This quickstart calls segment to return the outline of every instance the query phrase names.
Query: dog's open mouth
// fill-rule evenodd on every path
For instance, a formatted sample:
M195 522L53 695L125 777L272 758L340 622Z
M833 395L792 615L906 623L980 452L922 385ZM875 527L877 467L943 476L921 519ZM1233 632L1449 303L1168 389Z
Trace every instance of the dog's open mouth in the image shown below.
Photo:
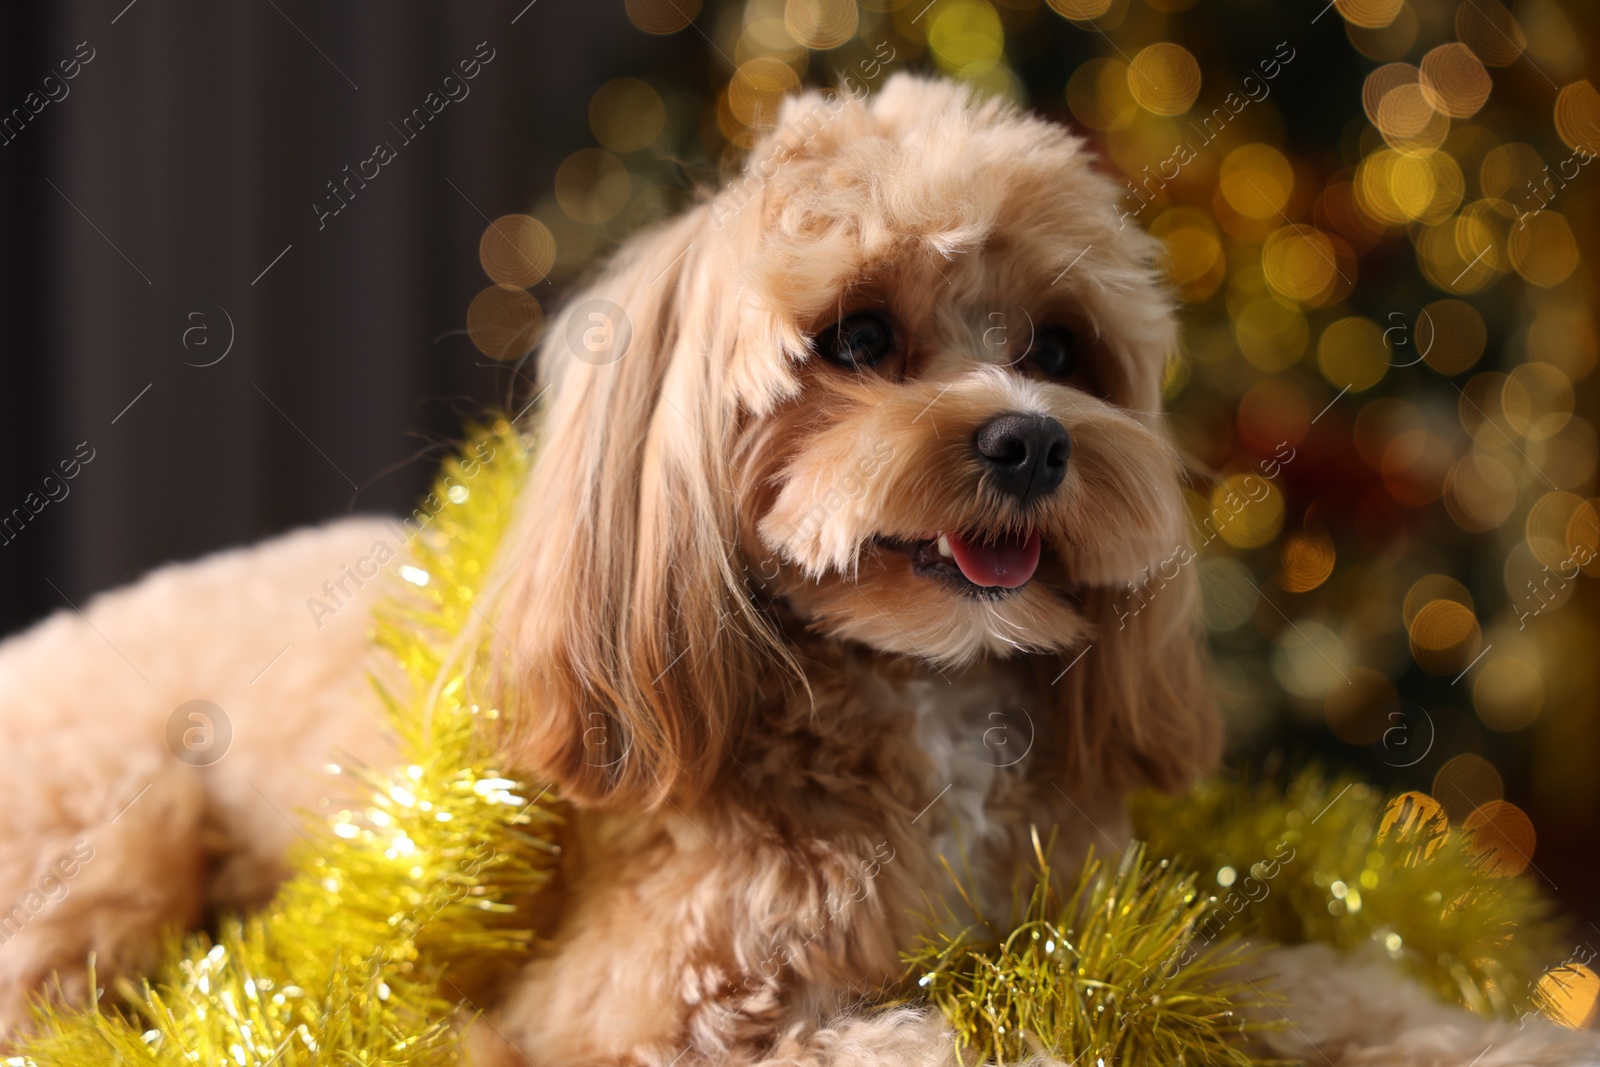
M908 556L914 573L946 582L965 592L1000 595L1024 586L1036 573L1041 557L1042 539L1037 530L993 540L956 532L945 532L923 539L878 538L880 545Z

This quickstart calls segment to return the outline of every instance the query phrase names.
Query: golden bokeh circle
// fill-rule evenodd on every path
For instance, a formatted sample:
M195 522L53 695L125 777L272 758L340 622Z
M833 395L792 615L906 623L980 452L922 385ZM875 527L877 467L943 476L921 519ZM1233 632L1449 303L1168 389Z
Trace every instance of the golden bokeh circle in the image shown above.
M1502 568L1502 580L1510 601L1508 617L1515 620L1518 632L1526 631L1541 615L1562 608L1573 596L1577 589L1573 581L1576 576L1566 559L1567 553L1554 542L1542 539L1521 541L1511 546Z
M1270 373L1282 371L1299 360L1309 346L1310 328L1305 315L1270 296L1261 296L1247 302L1235 316L1234 329L1240 351L1251 364Z
M1438 600L1448 600L1462 605L1470 611L1475 605L1469 592L1461 582L1447 575L1434 573L1423 576L1411 585L1402 602L1402 617L1405 625L1409 629L1424 606Z
M1442 143L1444 134L1448 132L1448 120L1442 118L1429 101L1420 83L1412 81L1395 87L1386 92L1378 104L1375 124L1388 142L1398 147L1431 147Z
M554 184L556 198L562 209L574 221L593 224L603 222L615 216L626 205L632 190L631 177L621 161L610 153L599 149L581 149L567 157L557 170Z
M947 0L936 9L928 28L928 46L940 68L959 77L974 78L996 70L1004 54L1004 29L997 11L987 0Z
M974 65L970 65L955 72L972 91L976 100L1000 99L1018 106L1028 106L1029 94L1016 70L1007 62L1002 54L995 62L981 61ZM1003 50L1004 35L1003 31L990 39Z
M1403 0L1336 0L1335 5L1341 16L1350 24L1366 28L1379 28L1389 25L1400 12Z
M655 141L665 125L666 111L659 94L650 84L635 78L618 78L601 86L590 100L589 121L596 138L603 147L613 152L626 153L641 150Z
M1327 235L1313 227L1294 223L1277 230L1267 238L1262 250L1263 273L1270 287L1282 296L1303 306L1316 306L1326 303L1340 281L1349 277L1338 263L1338 252ZM1354 271L1353 262L1347 269Z
M1543 975L1537 983L1538 1002L1546 1016L1561 1026L1576 1030L1592 1027L1597 1017L1597 1007L1600 1003L1600 975L1583 963L1569 961Z
M1485 233L1495 247L1491 253L1502 270L1504 266L1502 253L1515 219L1515 210L1505 201L1493 198L1467 200L1460 208L1460 218L1467 221L1457 228L1464 233L1469 225L1474 231ZM1466 181L1466 173L1458 164L1457 171ZM1462 245L1462 251L1469 251L1468 245ZM1475 174L1479 169L1473 166L1470 171ZM1452 162L1458 162L1451 156Z
M1199 227L1183 227L1167 234L1164 239L1167 249L1166 262L1169 276L1179 287L1181 296L1187 301L1198 301L1209 297L1225 277L1226 266L1222 246L1215 235Z
M1324 700L1330 689L1346 685L1351 665L1350 654L1343 636L1316 617L1307 615L1281 627L1273 640L1273 648L1270 661L1273 675L1281 687L1289 693L1308 702Z
M1600 155L1600 94L1587 79L1566 85L1558 94L1554 114L1555 125L1558 133L1569 148L1582 151L1591 156Z
M1419 262L1425 277L1440 289L1461 294L1479 292L1498 279L1504 269L1502 250L1494 231L1484 218L1476 214L1464 214L1447 218L1437 224L1425 227L1418 242Z
M1235 473L1219 481L1212 491L1211 505L1217 531L1222 540L1237 548L1254 548L1270 543L1282 528L1285 509L1282 495L1273 484L1257 474Z
M1544 439L1560 431L1571 418L1574 404L1574 391L1570 379L1558 368L1550 364L1536 361L1519 365L1509 374L1502 391L1502 406L1507 422L1520 434L1532 440Z
M753 146L759 133L737 117L730 107L731 85L722 90L717 99L715 115L717 128L729 143L724 149L722 160L724 176L729 177L740 172L747 162L744 150Z
M1365 215L1386 227L1403 226L1410 218L1397 201L1394 193L1395 183L1393 176L1399 161L1403 158L1401 154L1386 148L1364 158L1357 169L1354 187L1357 204Z
M1515 18L1498 0L1469 0L1458 5L1456 12L1456 24L1457 38L1473 51L1482 62L1490 66L1508 66L1520 58L1527 44L1526 36Z
M1496 528L1505 522L1516 508L1518 497L1518 483L1511 471L1499 460L1489 455L1470 453L1456 462L1446 479L1444 502L1451 517L1461 528L1470 532L1483 532Z
M1569 551L1569 531L1573 521L1586 506L1584 498L1572 493L1558 490L1542 494L1529 510L1524 527L1528 550L1539 564L1555 572L1570 572Z
M1356 180L1357 204L1376 221L1388 227L1418 222L1433 224L1451 222L1450 215L1460 202L1465 190L1464 176L1454 158L1445 152L1424 149L1403 151L1384 150L1367 157L1357 169ZM1474 218L1470 224L1482 230L1482 223Z
M728 109L742 126L757 129L775 126L784 97L799 87L799 78L788 64L774 57L758 57L741 64L728 83L726 97Z
M492 286L479 292L468 307L466 322L469 337L480 352L492 359L506 361L520 359L532 351L543 324L543 315L538 301L524 289Z
M758 8L753 5L747 6L744 27L735 43L732 60L735 65L756 57L765 55L777 57L801 70L806 67L809 57L808 50L790 36L783 19L783 6L781 0L766 0L765 6Z
M1587 485L1600 463L1600 437L1591 423L1579 417L1573 417L1558 431L1548 438L1528 441L1527 445L1528 459L1534 468L1542 472L1557 487L1572 489Z
M1485 197L1507 200L1517 208L1528 200L1528 184L1541 175L1544 164L1538 153L1529 145L1517 141L1495 146L1486 153L1480 168L1480 184Z
M1465 178L1456 160L1450 153L1443 151L1433 151L1422 154L1431 172L1434 186L1434 195L1418 217L1422 222L1437 222L1445 220L1458 207L1465 193Z
M1219 187L1228 204L1241 214L1254 219L1280 219L1294 188L1294 170L1283 153L1265 143L1250 143L1235 149L1223 161L1219 175Z
M1081 21L1092 19L1104 15L1111 7L1114 0L1048 0L1048 6L1058 14L1070 20Z
M1137 114L1140 107L1128 89L1127 64L1118 59L1096 58L1083 63L1073 73L1066 87L1067 102L1074 115L1086 125L1098 130L1107 130L1126 126Z
M1453 674L1465 668L1481 649L1481 629L1471 608L1450 599L1436 599L1425 604L1417 613L1410 626L1410 641L1413 658L1423 670L1436 675Z
M1420 72L1416 66L1401 61L1385 64L1371 71L1363 81L1362 90L1363 109L1372 124L1381 128L1379 110L1382 102L1391 91L1406 85L1416 85L1420 79Z
M1388 157L1390 164L1387 175L1389 199L1407 221L1423 221L1430 213L1439 192L1435 170L1430 159L1443 154L1435 152L1416 152L1412 153L1396 153Z
M1129 92L1141 106L1157 115L1179 115L1188 110L1198 94L1202 80L1200 67L1194 56L1181 45L1170 42L1157 42L1144 48L1133 57L1127 75Z
M1428 103L1436 110L1453 118L1467 118L1477 113L1486 101L1492 88L1492 80L1475 54L1462 43L1449 43L1434 48L1425 55L1420 64L1420 87Z
M1396 502L1409 507L1421 507L1437 500L1443 495L1446 481L1456 456L1455 443L1426 429L1414 429L1396 435L1384 450L1380 466L1385 488Z
M494 220L481 236L479 248L480 263L486 275L500 287L525 288L536 284L547 276L555 261L556 242L549 229L539 220L524 214L510 214Z
M1325 329L1318 343L1318 365L1327 381L1338 387L1349 387L1354 393L1369 389L1383 379L1390 363L1391 357L1381 329L1368 318L1354 316L1335 321Z
M700 11L701 0L624 0L624 7L628 18L633 25L644 32L656 35L668 35L681 31L691 24Z
M1277 581L1281 588L1292 593L1308 592L1321 586L1332 574L1336 560L1336 552L1332 539L1320 529L1309 529L1293 535L1286 540L1280 551Z
M1419 20L1415 10L1408 4L1402 3L1394 19L1384 26L1374 27L1363 26L1349 21L1345 23L1346 34L1352 45L1358 52L1372 59L1383 61L1397 60L1409 52L1418 34Z
M1493 876L1507 877L1522 873L1531 863L1537 836L1531 820L1520 808L1506 801L1496 800L1485 803L1468 816L1462 825L1469 839L1469 850L1478 860L1484 872Z
M853 37L857 29L859 14L855 0L786 0L784 7L784 25L794 40L810 49L821 50L836 48Z
M1205 299L1215 292L1226 276L1226 259L1212 220L1199 210L1180 206L1163 213L1150 226L1151 234L1162 239L1165 250L1162 265L1168 277L1178 288L1181 298L1191 302Z
M1288 219L1285 213L1273 211L1269 214L1250 215L1239 211L1229 199L1224 184L1220 183L1212 191L1211 206L1213 216L1221 229L1235 243L1241 245L1261 245L1271 232ZM1238 175L1230 175L1229 186L1234 195L1248 198L1245 203L1254 202L1259 210L1271 211L1271 204L1278 194L1270 192L1264 194L1251 189L1252 183L1259 187L1259 182L1253 178L1246 182ZM1234 271L1235 277L1241 273L1248 273L1248 269Z
M1406 791L1390 799L1380 820L1376 840L1381 845L1391 840L1422 848L1422 858L1429 856L1441 846L1449 826L1448 817L1442 805L1430 795L1417 791Z
M1576 240L1564 216L1552 211L1542 211L1527 217L1512 228L1508 249L1511 264L1522 277L1532 284L1545 288L1555 286L1571 275L1578 265L1579 255Z
M1600 500L1591 499L1575 510L1569 521L1566 536L1570 560L1590 577L1600 576Z
M1353 242L1363 251L1375 245L1383 236L1386 224L1370 215L1361 201L1353 175L1345 171L1341 176L1329 180L1320 193L1314 211L1318 224L1324 229L1332 228Z
M1525 728L1536 720L1542 710L1544 698L1544 686L1538 670L1531 664L1521 658L1505 655L1490 660L1482 665L1473 683L1473 702L1479 720L1488 728L1503 732L1512 732Z

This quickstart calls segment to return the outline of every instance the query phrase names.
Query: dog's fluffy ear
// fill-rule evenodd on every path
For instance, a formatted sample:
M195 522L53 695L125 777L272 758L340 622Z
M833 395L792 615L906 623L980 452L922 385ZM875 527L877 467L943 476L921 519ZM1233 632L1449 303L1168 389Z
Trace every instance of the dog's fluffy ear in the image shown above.
M730 470L737 410L724 385L726 354L732 350L731 312L711 280L715 267L693 241L706 224L700 208L655 233L633 240L606 272L551 323L541 354L541 385L550 391L537 422L534 461L514 526L503 545L490 591L501 683L493 694L506 709L508 756L516 767L545 776L575 803L646 805L694 798L718 772L741 706L757 695L765 624L748 597L739 559Z
M1086 593L1082 608L1095 628L1092 648L1053 685L1068 734L1064 754L1074 775L1121 787L1153 786L1175 792L1217 766L1224 736L1209 686L1199 608L1200 592L1195 551L1184 543L1185 509L1177 481L1154 491L1166 505L1168 528L1159 544L1168 557L1150 564L1137 581L1093 588ZM1155 284L1125 285L1116 304L1128 346L1118 366L1132 408L1149 413L1162 409L1163 355L1178 349L1178 325L1171 296ZM1122 247L1141 258L1129 262L1147 271L1160 243L1142 234L1127 236ZM1052 679L1072 662L1080 650L1069 650L1051 672Z
M1085 595L1084 610L1097 625L1091 648L1066 653L1050 671L1064 671L1054 683L1044 678L1058 713L1057 728L1065 731L1061 753L1067 765L1059 769L1076 779L1125 788L1147 785L1174 792L1215 767L1220 755L1222 731L1207 682L1197 615L1199 585L1191 563L1169 580L1143 585L1133 592L1110 588L1093 589Z

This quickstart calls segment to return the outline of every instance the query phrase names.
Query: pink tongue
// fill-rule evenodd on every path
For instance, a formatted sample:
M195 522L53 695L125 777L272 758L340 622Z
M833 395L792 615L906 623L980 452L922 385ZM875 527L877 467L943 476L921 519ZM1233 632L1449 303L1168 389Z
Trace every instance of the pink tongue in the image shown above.
M1031 579L1037 569L1041 552L1041 538L1036 530L1023 539L1013 537L994 543L977 543L951 532L947 536L956 563L964 576L974 584L985 587L1017 588Z

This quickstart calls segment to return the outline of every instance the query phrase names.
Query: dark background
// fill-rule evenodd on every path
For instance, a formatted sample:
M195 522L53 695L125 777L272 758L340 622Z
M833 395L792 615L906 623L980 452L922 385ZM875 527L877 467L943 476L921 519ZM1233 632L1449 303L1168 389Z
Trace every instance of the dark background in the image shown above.
M0 634L152 568L350 511L407 511L431 474L418 449L459 432L464 414L509 401L513 371L482 357L463 332L465 307L483 284L477 246L488 219L529 206L563 156L587 137L587 100L602 81L694 50L689 39L650 37L630 27L620 4L541 0L512 25L520 5L157 0L5 6L0 98L10 110L84 40L95 50L61 102L48 104L0 153L0 323L4 324L0 385L0 509L9 512L85 440L95 458L14 540L0 546ZM409 145L391 129L485 40L496 57ZM328 197L325 183L368 156L378 139L400 144L399 155L320 231L312 204ZM226 336L231 316L235 344L218 364Z
M0 9L0 115L8 114L85 41L95 52L61 101L48 104L0 152L0 517L16 507L85 442L95 451L61 502L52 502L0 551L0 635L156 567L353 511L407 511L466 416L519 402L522 368L484 357L465 332L467 305L486 284L478 243L491 219L548 204L558 164L595 143L587 111L596 88L619 75L643 78L662 92L678 132L627 166L649 178L657 212L730 165L746 132L718 117L716 100L732 75L730 3L715 3L679 33L647 34L630 22L621 0L519 0L443 4L285 0L76 0ZM1392 788L1428 789L1443 762L1464 752L1489 759L1538 830L1537 873L1567 906L1600 921L1600 824L1592 754L1600 749L1592 623L1600 598L1586 577L1569 603L1538 621L1565 674L1537 725L1512 734L1485 730L1450 681L1407 666L1391 672L1402 697L1437 714L1438 749L1421 765L1323 724L1321 700L1290 699L1265 668L1296 618L1352 616L1350 582L1292 594L1269 586L1282 540L1320 515L1339 544L1339 567L1395 568L1398 599L1421 572L1452 573L1475 592L1486 628L1515 607L1500 579L1510 540L1455 529L1441 504L1387 507L1382 545L1358 511L1388 484L1355 453L1355 396L1336 407L1283 483L1289 520L1271 545L1213 550L1244 561L1267 592L1251 623L1218 638L1219 666L1252 683L1242 756L1260 761L1273 751L1350 767ZM1294 40L1300 56L1238 135L1279 144L1313 194L1381 144L1361 116L1363 79L1380 64L1326 5L1223 0L1118 0L1119 23L1069 22L1035 0L994 0L1005 23L1005 64L1036 108L1070 121L1068 78L1085 59L1126 57L1152 38L1182 40L1206 69L1206 108L1280 40ZM1264 375L1230 355L1232 309L1222 288L1186 308L1192 346L1212 350L1173 402L1188 446L1220 470L1250 470L1258 460L1234 430L1241 392ZM322 230L312 206L353 166L483 41L495 51L462 101L452 103ZM1500 68L1482 126L1504 142L1525 137L1550 161L1566 151L1546 128L1557 84L1520 62ZM1358 250L1362 276L1346 307L1382 323L1393 306L1436 299L1401 231ZM934 67L906 0L871 0L850 43L810 54L808 80L825 84L868 52L868 39L893 39L906 69ZM1505 282L1464 298L1482 310L1492 336L1478 371L1524 362L1527 288L1508 270ZM1458 401L1446 376L1392 372L1375 392L1452 413ZM1589 285L1599 173L1562 199L1587 258L1565 291ZM1451 2L1416 0L1424 19L1408 62L1451 34ZM1318 409L1335 394L1311 354L1280 375ZM1172 197L1208 213L1218 203L1202 163ZM1135 174L1137 127L1090 134ZM570 263L531 290L547 313L579 270ZM1582 49L1594 49L1593 12L1571 2ZM628 227L619 221L585 237L600 252ZM1260 252L1228 237L1230 272ZM1576 412L1596 419L1594 385L1579 385ZM1285 209L1329 227L1305 197ZM1382 639L1404 649L1404 628ZM1316 330L1332 316L1307 310ZM1573 491L1594 494L1593 474Z

